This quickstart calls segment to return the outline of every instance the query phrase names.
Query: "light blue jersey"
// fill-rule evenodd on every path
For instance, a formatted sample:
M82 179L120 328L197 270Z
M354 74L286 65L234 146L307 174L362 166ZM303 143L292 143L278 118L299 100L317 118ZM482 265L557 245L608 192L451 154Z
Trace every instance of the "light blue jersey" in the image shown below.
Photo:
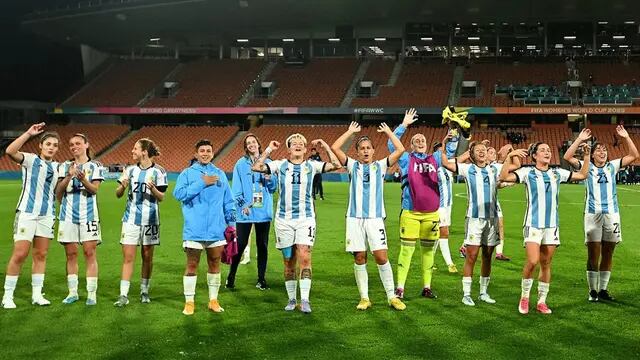
M64 192L61 202L59 220L65 222L70 222L74 224L84 224L95 221L99 221L98 207L97 202L97 195L89 193L78 178L73 177L69 182ZM77 165L79 171L84 172L85 176L89 182L104 180L104 170L102 166L99 162L91 160L83 164ZM68 172L70 167L74 165L74 161L67 161L60 165L59 176L61 178L65 177Z
M33 214L39 216L55 216L55 189L58 179L58 168L59 164L51 161L47 161L32 153L22 153L23 159L21 164L22 170L22 188L21 193L16 210L24 213Z
M585 182L586 190L585 213L594 214L610 214L619 213L619 209L617 196L616 179L616 174L620 171L622 159L616 159L606 163L602 167L598 167L592 163L589 164L589 172ZM580 160L580 166L584 163Z
M532 166L525 166L515 171L518 181L525 184L527 196L527 209L524 224L526 226L537 228L549 228L558 227L559 221L558 211L559 187L560 183L571 181L571 172L567 170L559 168L555 168L544 171L539 170Z
M299 164L294 164L285 159L282 160L274 160L266 164L269 172L277 177L279 191L279 195L277 217L281 219L296 219L315 218L314 202L312 197L313 175L322 173L325 167L326 163L312 160L306 160Z
M502 168L502 164L492 164L481 167L473 164L457 163L458 174L464 177L466 181L468 205L466 217L470 218L483 219L498 218L498 201L497 199L498 177Z
M147 225L160 225L158 201L147 186L148 181L152 181L158 190L162 192L166 191L168 185L166 171L160 166L156 164L152 164L149 168L143 169L136 165L130 166L126 168L118 182L122 182L123 178L127 178L129 182L128 191L128 197L122 222L140 226Z
M349 192L349 203L347 211L347 217L354 218L386 218L383 193L384 185L384 179L388 165L388 158L376 161L370 164L364 164L351 158L347 158L346 164L350 179Z
M440 208L452 206L452 196L453 176L452 172L444 167L440 167L438 170L438 184L440 196Z

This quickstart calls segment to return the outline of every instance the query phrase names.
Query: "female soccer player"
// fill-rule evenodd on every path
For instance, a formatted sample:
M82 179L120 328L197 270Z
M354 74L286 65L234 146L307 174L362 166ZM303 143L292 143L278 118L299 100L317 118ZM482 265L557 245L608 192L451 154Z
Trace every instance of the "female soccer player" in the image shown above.
M404 296L404 287L417 241L420 240L422 252L423 287L422 296L434 299L438 297L431 291L431 282L434 260L434 247L439 238L439 216L438 212L440 200L437 172L441 161L440 150L432 155L427 154L427 145L425 135L416 133L411 139L411 153L404 152L399 159L399 164L402 174L402 209L400 219L400 232L401 246L398 264L398 277L396 294L401 300ZM400 139L407 128L417 120L417 114L414 108L406 111L402 124L393 133ZM388 148L390 152L395 152L395 145L388 140Z
M86 135L78 133L72 136L69 141L70 150L74 158L61 164L58 173L60 179L56 187L56 196L61 203L59 219L58 240L65 248L67 277L69 292L68 296L63 300L63 304L72 304L78 300L78 244L82 245L86 264L86 282L87 296L86 305L97 305L96 295L98 284L98 265L96 255L97 246L101 241L101 231L98 211L97 194L101 183L104 179L103 168L100 163L91 159L90 154L90 144Z
M2 302L2 307L6 309L15 309L16 305L13 298L19 274L31 248L33 248L32 257L32 303L41 306L50 305L50 301L44 298L42 292L49 241L54 237L55 205L54 189L58 180L58 164L52 160L58 150L59 138L56 132L44 132L45 122L33 125L23 134L12 142L6 149L6 153L12 160L21 165L22 171L23 184L16 210L14 225L14 248L7 267ZM39 155L19 151L31 137L40 135L39 145L40 151Z
M258 275L256 288L265 291L268 287L265 277L268 256L268 244L271 221L273 220L273 201L272 194L277 190L277 183L271 175L252 172L251 168L263 150L259 140L254 134L248 133L243 140L245 155L236 162L233 172L232 191L236 203L237 223L237 231L239 252L233 259L226 282L226 288L235 288L235 278L239 263L245 249L249 247L249 242L252 226L255 226L258 263ZM267 158L266 163L271 162Z
M625 142L629 150L628 154L623 157L609 161L607 148L605 144L595 142L591 158L583 157L583 161L579 161L573 157L579 145L592 137L590 129L584 129L565 153L564 158L575 167L581 166L584 162L588 162L589 170L586 182L586 199L584 215L584 222L585 242L588 250L587 271L586 271L589 288L588 300L594 302L600 300L614 301L614 298L608 293L608 284L611 272L613 253L617 244L622 241L619 209L617 197L616 174L640 156L637 148L624 127L619 125L615 131Z
M354 268L356 282L360 295L360 301L356 308L360 310L365 310L372 306L368 294L367 247L373 253L386 294L389 305L398 310L404 310L407 306L394 294L395 289L392 268L388 260L387 251L387 239L384 220L386 218L383 193L384 187L384 180L387 168L393 166L404 151L404 146L384 122L379 127L377 132L384 132L394 144L396 150L385 158L376 162L373 158L375 151L372 141L366 136L360 137L355 144L358 160L350 159L341 149L345 142L354 134L360 132L361 128L358 123L352 122L347 131L334 142L331 148L339 160L347 169L350 175L349 198L346 222L346 251L352 253L355 261Z
M552 314L546 302L551 276L551 261L556 248L560 244L559 235L559 227L558 204L560 183L564 182L584 180L587 176L588 167L585 163L579 172L572 172L559 168L550 168L551 150L547 143L537 142L530 146L528 152L523 149L513 150L507 157L500 173L500 181L524 183L526 187L527 197L527 209L524 221L524 244L526 251L526 261L523 268L519 309L520 314L527 314L529 310L529 296L533 282L532 275L537 265L540 264L538 291L537 311L543 314ZM520 167L516 170L512 170L513 156L524 158L528 154L536 165ZM586 154L590 154L590 147L585 144L583 148Z
M503 212L502 212L499 200L497 204L498 210L498 225L499 237L500 241L496 247L496 255L494 259L504 261L511 261L510 257L504 255L504 245L505 241L504 228L504 221ZM488 147L487 150L489 164L499 163L503 163L506 156L513 148L512 144L507 144L501 148L499 153L504 155L498 160L498 153L494 147ZM503 182L499 182L499 188L507 187L514 185L513 183ZM519 158L515 158L513 160L519 160Z
M183 232L183 245L187 259L183 282L185 301L183 315L193 315L195 310L195 291L197 279L197 271L202 250L206 250L208 267L207 280L209 291L208 309L217 313L225 311L218 302L218 294L221 282L220 263L222 252L226 243L225 232L235 233L236 211L234 201L228 181L224 172L211 163L213 156L213 150L212 143L206 139L201 139L195 146L195 158L198 160L179 174L173 194L176 199L181 202L184 221Z
M449 242L449 228L451 224L451 215L453 200L453 195L452 191L453 185L453 173L444 167L440 167L437 172L438 176L438 185L440 197L439 209L438 210L440 220L439 225L439 239L434 248L435 253L439 248L447 265L449 273L457 273L458 271L451 257ZM433 151L434 153L442 149L442 142L436 142L433 147Z
M285 285L289 300L284 311L294 311L297 304L296 262L299 268L301 304L300 309L304 314L312 312L309 300L309 295L311 287L311 252L315 240L316 226L314 203L312 195L313 178L315 174L332 171L341 168L340 163L324 140L318 139L311 142L315 147L322 146L330 157L331 163L320 162L312 160L305 160L305 154L307 150L307 139L302 135L298 133L289 136L285 142L289 152L289 159L275 160L265 164L266 160L270 153L280 147L280 143L272 140L265 151L252 166L252 171L275 175L279 184L279 196L277 217L275 221L276 247L282 251L284 259L285 271L284 269Z
M141 303L150 303L149 290L153 261L154 246L160 245L160 230L159 203L164 199L166 190L168 186L166 171L154 162L155 158L160 155L160 150L152 140L147 138L142 138L136 142L132 151L132 157L136 164L126 168L118 181L119 185L115 191L118 198L122 197L128 188L128 196L124 214L122 220L121 242L123 254L123 261L120 285L120 294L114 305L118 307L123 307L129 303L128 295L136 254L137 246L141 246L142 265L140 291L140 297Z
M463 292L462 303L469 306L476 305L471 297L471 290L473 271L480 249L482 249L482 257L479 300L493 305L496 301L490 297L487 290L490 281L491 263L494 248L500 241L498 229L498 205L497 192L499 185L498 178L503 164L490 163L487 153L487 146L485 142L472 142L470 145L469 154L472 164L465 164L457 160L453 163L448 162L445 154L441 153L443 167L464 177L466 181L468 204L466 216L466 224L464 245L466 249L466 254L462 280ZM451 137L449 133L442 143L447 143Z

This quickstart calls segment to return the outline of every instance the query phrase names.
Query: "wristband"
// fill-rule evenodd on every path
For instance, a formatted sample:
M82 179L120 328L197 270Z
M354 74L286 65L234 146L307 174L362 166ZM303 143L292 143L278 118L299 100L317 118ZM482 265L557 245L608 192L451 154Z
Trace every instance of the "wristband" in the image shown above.
M265 150L264 152L268 155L271 154L271 153L273 150L269 145Z

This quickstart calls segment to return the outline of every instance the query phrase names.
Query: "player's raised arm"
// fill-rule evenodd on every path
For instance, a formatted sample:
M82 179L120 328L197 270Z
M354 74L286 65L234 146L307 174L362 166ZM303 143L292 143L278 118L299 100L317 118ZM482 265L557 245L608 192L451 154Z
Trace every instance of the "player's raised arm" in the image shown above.
M272 151L276 150L280 147L280 143L278 141L272 140L269 145L265 150L256 160L252 166L251 170L256 172L265 173L270 173L269 167L265 163L266 159L268 158Z
M584 142L581 146L584 155L584 159L580 171L576 172L572 172L570 179L579 181L583 180L587 178L590 162L589 160L591 152L591 146Z
M456 158L456 162L452 163L451 163L447 157L446 151L440 151L440 158L441 166L452 172L457 173L457 163L458 161L462 162L466 161L466 159L463 159L465 161L460 161L462 160L458 158ZM442 148L446 148L446 144L450 141L453 135L449 130L444 138L443 137L442 144Z
M625 155L622 159L621 163L621 167L625 167L629 165L634 161L640 157L640 153L639 153L637 148L627 131L622 125L618 125L616 129L617 134L624 139L629 149L629 154Z
M381 123L377 130L378 132L382 132L386 134L395 149L388 157L389 161L389 166L393 166L403 154L405 150L404 146L399 139L386 123Z
M37 124L32 125L28 130L17 138L6 148L5 152L14 162L18 163L22 163L24 156L21 152L18 152L31 137L36 136L40 134L44 131L45 124L46 123L42 122Z
M584 141L586 141L592 137L591 129L585 128L580 133L576 139L567 150L562 158L568 162L575 168L580 167L579 160L574 157L576 151ZM582 160L587 163L591 161L587 156Z
M319 145L323 147L327 153L330 159L330 163L327 163L324 168L324 172L328 172L337 170L342 168L341 162L339 161L337 156L333 152L331 148L324 140L320 139L316 139L311 142L312 145L317 146Z
M342 151L342 147L345 143L352 135L361 131L360 125L356 122L352 122L346 132L344 133L331 145L331 149L339 160L340 164L346 165L347 159L347 155Z
M499 176L499 180L503 182L517 182L517 175L514 174L514 171L518 169L511 170L509 169L513 168L513 158L516 157L525 158L527 155L527 151L523 149L517 149L510 152L507 156L504 163Z
M394 131L394 133L398 139L400 139L408 127L412 124L418 120L417 111L413 108L409 108L411 109L405 111L405 114L402 123ZM393 143L390 138L387 143L389 152L391 153L396 149Z

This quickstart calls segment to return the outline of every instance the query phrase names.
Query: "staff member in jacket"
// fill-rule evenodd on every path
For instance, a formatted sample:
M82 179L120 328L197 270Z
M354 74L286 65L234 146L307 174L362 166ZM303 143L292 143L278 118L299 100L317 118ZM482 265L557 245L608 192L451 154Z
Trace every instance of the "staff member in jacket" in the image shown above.
M212 145L209 140L204 139L197 142L195 157L197 161L180 173L173 193L174 197L182 203L182 210L184 219L183 234L183 245L187 258L186 270L183 279L185 302L183 314L193 315L195 307L194 300L197 277L196 272L199 264L201 251L206 249L208 268L207 281L209 289L209 309L214 312L224 312L217 299L221 281L220 272L220 259L226 242L224 234L227 227L232 227L235 233L236 210L230 187L224 172L211 163L214 154Z
M270 175L254 172L250 169L263 150L259 140L254 134L248 133L244 139L244 148L246 155L238 160L233 170L232 193L235 200L237 215L238 254L234 258L226 282L226 287L231 289L235 288L235 279L237 268L243 253L249 242L252 224L255 228L258 262L258 276L256 288L265 291L268 287L265 277L267 263L268 245L270 226L273 216L273 201L272 194L277 190L277 183Z

